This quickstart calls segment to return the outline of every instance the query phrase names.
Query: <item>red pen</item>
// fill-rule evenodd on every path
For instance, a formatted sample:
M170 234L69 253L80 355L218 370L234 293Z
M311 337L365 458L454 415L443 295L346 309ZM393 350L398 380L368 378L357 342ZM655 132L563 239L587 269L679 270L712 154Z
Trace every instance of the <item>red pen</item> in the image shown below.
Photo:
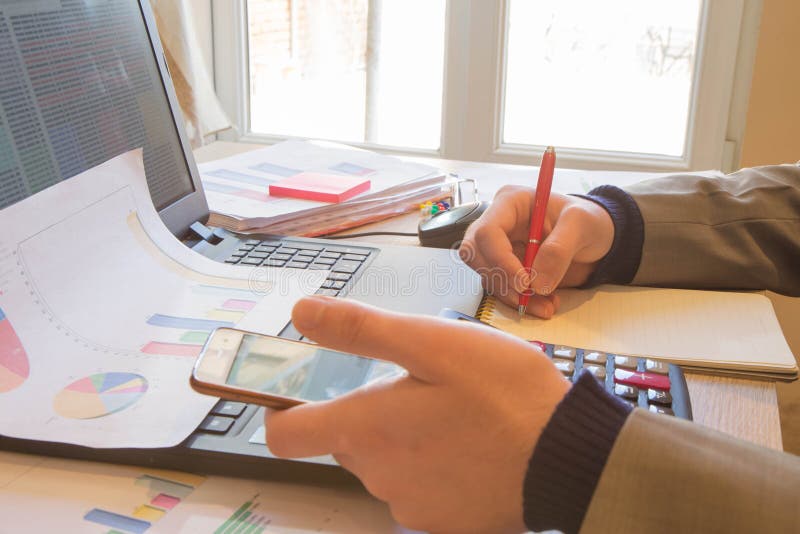
M541 243L543 230L552 184L555 166L555 148L548 146L543 156L539 173L529 232L529 238L526 247L523 265L526 271L532 276L532 267ZM534 292L529 288L520 295L518 309L520 317L525 315L529 299Z

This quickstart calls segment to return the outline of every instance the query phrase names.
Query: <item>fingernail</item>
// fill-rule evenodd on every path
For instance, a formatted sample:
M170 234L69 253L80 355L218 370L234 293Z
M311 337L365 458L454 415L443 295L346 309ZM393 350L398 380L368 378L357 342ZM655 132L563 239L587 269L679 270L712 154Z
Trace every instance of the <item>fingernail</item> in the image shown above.
M535 288L535 292L540 295L550 295L552 292L552 287L549 282L543 280L539 280Z
M292 321L295 327L302 331L307 331L316 329L323 321L323 316L333 300L329 297L317 296L312 296L303 298L297 302L293 310L292 317Z

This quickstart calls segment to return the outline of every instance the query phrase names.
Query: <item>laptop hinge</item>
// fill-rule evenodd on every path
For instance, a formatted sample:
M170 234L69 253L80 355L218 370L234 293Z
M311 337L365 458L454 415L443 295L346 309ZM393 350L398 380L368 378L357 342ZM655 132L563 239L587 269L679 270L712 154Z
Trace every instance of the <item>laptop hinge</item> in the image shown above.
M210 244L215 245L219 244L223 239L202 223L198 221L193 223L190 227L191 231L202 239Z

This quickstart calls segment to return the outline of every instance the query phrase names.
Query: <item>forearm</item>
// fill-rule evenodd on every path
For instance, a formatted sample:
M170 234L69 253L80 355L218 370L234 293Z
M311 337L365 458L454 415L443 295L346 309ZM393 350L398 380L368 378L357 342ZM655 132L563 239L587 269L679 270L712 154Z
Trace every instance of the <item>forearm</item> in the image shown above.
M800 532L800 458L762 448L688 422L635 409L624 426L608 460L585 518L581 532L640 532L669 530L677 532Z
M768 289L785 294L800 295L800 166L782 165L745 169L725 178L690 175L673 175L643 182L626 188L624 192L616 188L598 188L588 197L605 206L614 220L617 245L604 260L590 283L614 282L641 285L695 288ZM632 200L638 209L609 209L609 205L626 205Z
M707 178L683 175L648 181L625 188L638 205L643 216L645 236L640 266L632 283L638 285L666 285L674 287L764 289L800 296L800 166L784 165L746 169L725 178Z
M523 497L525 523L532 530L556 529L565 532L645 532L650 531L703 532L761 531L792 532L800 530L800 459L742 442L692 423L638 409L631 412L585 373L558 407L541 436L532 456L524 484Z

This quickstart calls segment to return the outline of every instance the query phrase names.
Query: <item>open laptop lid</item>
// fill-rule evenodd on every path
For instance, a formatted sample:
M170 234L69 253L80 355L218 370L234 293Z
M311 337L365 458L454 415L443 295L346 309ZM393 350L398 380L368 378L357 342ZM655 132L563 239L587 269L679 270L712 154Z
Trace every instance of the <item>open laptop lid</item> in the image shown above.
M208 207L184 128L182 117L148 0L0 0L0 209L135 148L144 147L145 169L152 199L165 224L177 236L182 237L193 222L207 220Z

